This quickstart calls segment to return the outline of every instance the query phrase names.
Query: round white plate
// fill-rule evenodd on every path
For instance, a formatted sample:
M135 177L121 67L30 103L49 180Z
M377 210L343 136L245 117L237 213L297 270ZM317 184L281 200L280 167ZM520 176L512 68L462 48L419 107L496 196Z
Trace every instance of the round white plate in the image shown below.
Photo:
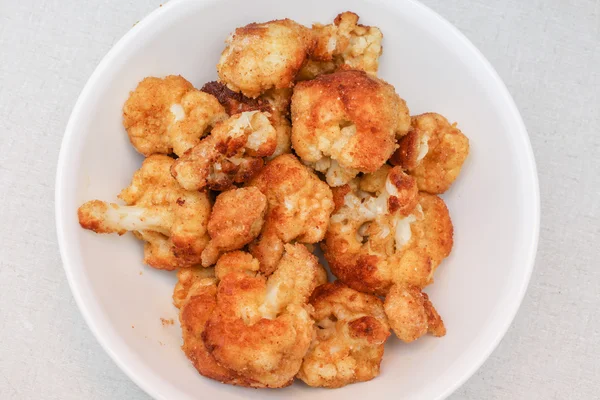
M525 293L534 262L539 228L539 194L535 163L526 130L513 101L496 72L468 40L440 16L413 0L306 0L298 2L261 0L185 1L171 1L137 24L105 57L87 83L74 108L62 144L56 182L56 212L58 236L64 266L73 294L90 328L113 359L140 387L157 399L240 398L278 398L344 400L351 398L440 399L449 395L477 370L499 342L512 320ZM130 92L143 77L181 74L197 86L216 78L215 66L227 36L236 26L287 17L308 25L314 22L329 23L340 11L351 10L361 15L361 23L380 27L385 36L379 76L392 83L413 114L435 110L455 122L470 139L471 153L456 184L444 196L455 225L455 247L450 257L438 268L434 285L427 290L447 325L448 334L442 339L427 337L407 346L394 339L388 342L380 376L372 381L334 390L312 389L300 383L281 390L254 390L224 385L199 376L180 350L181 339L176 310L170 299L176 276L142 266L142 244L131 236L97 235L79 228L76 215L77 206L90 199L114 201L119 191L126 186L143 159L131 146L121 123L121 108ZM163 327L160 318L175 319L175 325Z

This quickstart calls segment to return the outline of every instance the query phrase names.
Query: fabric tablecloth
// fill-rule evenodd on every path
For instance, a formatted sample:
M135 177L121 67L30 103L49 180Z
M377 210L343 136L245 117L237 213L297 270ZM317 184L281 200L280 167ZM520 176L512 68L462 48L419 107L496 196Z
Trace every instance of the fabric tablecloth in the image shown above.
M481 50L499 72L514 97L528 128L539 169L542 207L541 234L536 266L525 301L505 338L483 367L450 398L455 399L600 399L600 162L600 1L521 0L423 0L460 29ZM131 26L161 4L159 0L0 0L0 399L149 399L143 392L120 371L91 334L73 300L62 267L57 246L54 217L54 177L59 148L67 119L81 89L101 58Z

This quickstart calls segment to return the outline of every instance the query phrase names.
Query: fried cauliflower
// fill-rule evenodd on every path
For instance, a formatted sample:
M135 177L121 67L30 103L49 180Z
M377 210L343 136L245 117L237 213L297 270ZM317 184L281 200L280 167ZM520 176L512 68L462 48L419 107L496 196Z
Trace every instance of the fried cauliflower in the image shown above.
M206 267L214 264L222 252L240 249L256 238L260 232L263 225L267 206L267 200L265 195L255 187L248 187L231 190L219 194L213 207L208 224L208 232L211 238L202 254L202 265Z
M191 83L180 76L171 75L164 78L148 77L141 81L125 103L123 109L123 123L128 133L131 143L144 156L155 154L167 154L174 153L179 156L189 149L195 146L200 140L216 123L227 118L225 111L214 96L194 89Z
M383 35L378 28L358 24L359 16L351 12L343 12L336 17L333 24L326 25L314 24L312 30L316 45L307 62L298 75L297 80L308 80L325 73L331 73L342 65L348 66L352 69L361 70L374 75L377 73L379 58L382 53L382 44Z
M469 153L469 140L456 126L436 112L410 116L406 103L390 84L377 77L383 37L378 27L361 25L357 14L348 11L338 14L331 24L313 24L310 29L289 19L250 24L236 29L227 39L217 65L218 81L206 82L199 91L182 76L148 77L139 82L123 106L123 123L133 147L146 158L128 186L117 195L124 205L92 199L77 209L80 227L99 233L131 233L144 243L144 263L156 269L178 270L172 300L179 313L183 341L181 349L199 374L222 383L253 388L284 388L298 378L311 387L338 388L379 376L385 343L392 332L407 344L428 334L438 337L446 335L445 324L424 289L434 281L434 273L453 248L453 227L447 207L440 197L455 182ZM337 281L328 283L328 274L312 251L319 245Z
M450 124L447 119L437 113L427 113L412 117L411 122L411 128L408 134L400 139L399 147L389 161L394 165L399 165L411 175L416 178L419 190L434 194L440 194L446 191L456 179L469 152L469 140L454 124Z
M134 173L132 183L117 196L125 202L125 206L94 200L83 204L78 210L79 223L84 228L99 233L117 233L121 235L128 231L133 231L136 236L146 242L144 250L144 262L154 268L171 270L182 267L188 267L200 263L201 254L208 242L207 225L211 207L208 196L204 193L186 190L180 187L170 173L170 169L174 162L172 158L162 155L154 155L145 159L140 169Z
M206 268L199 266L189 267L191 268L179 269L177 272L177 282L172 296L174 305L180 310L189 298L191 293L195 292L195 287L202 286L217 285L217 279L215 273L215 268Z
M292 98L292 144L297 154L304 162L325 174L327 182L330 186L340 186L348 182L360 172L368 173L377 171L388 159L396 148L396 140L407 133L410 126L410 117L405 102L396 93L392 86L361 71L347 70L320 76L313 80L301 82L296 86Z
M358 292L338 281L320 286L313 292L309 302L314 308L313 317L316 322L314 327L313 339L297 376L310 386L336 388L357 382L368 381L379 375L380 365L384 351L384 344L390 334L390 330L381 300L375 296Z
M291 151L291 136L292 128L290 120L290 111L291 97L293 92L292 89L274 89L267 92L260 97L270 106L270 120L277 133L277 145L273 154L267 158L272 159L280 155L292 152Z
M385 295L393 284L411 285L421 289L432 282L435 269L450 252L453 244L453 228L446 205L439 197L418 191L415 179L406 174L398 167L384 166L379 172L355 179L345 186L334 189L335 211L331 218L325 241L322 247L332 272L343 282L355 289L363 292Z
M215 268L220 279L216 296L216 305L207 320L202 335L205 347L218 364L253 382L251 386L276 388L290 385L301 366L302 360L311 342L313 322L309 313L308 299L315 287L323 283L324 272L317 259L302 244L288 244L276 270L268 279L256 271L257 264L247 253L235 252L223 255ZM227 265L222 272L222 262Z
M217 68L219 79L235 92L240 92L249 97L255 98L269 89L277 89L288 88L292 86L296 75L306 60L314 45L314 40L309 29L289 19L285 19L259 23L252 23L236 29L226 41L226 47L222 53Z
M182 329L183 344L181 348L201 375L224 383L242 386L257 387L263 387L260 383L242 376L234 371L219 364L207 349L203 336L207 322L212 315L217 305L217 280L214 275L214 268L196 267L178 271L178 281L173 294L174 304L180 309L179 318Z
M188 190L200 190L206 188L221 191L233 188L235 184L244 183L257 174L264 164L263 158L272 155L277 146L276 132L265 113L257 111L250 111L237 114L217 124L210 135L175 161L171 170L173 176L182 187Z
M269 120L276 131L277 141L277 145L275 150L269 158L274 158L282 154L291 152L291 124L289 120L291 95L292 95L292 89L272 89L255 99L247 97L240 93L234 92L222 83L214 81L204 85L201 90L214 95L225 108L229 115L243 112L256 110L269 113Z
M397 285L393 285L386 296L384 305L385 313L392 328L397 337L405 342L411 342L428 333L438 337L446 335L446 329L441 318L429 299L428 295L422 292L420 288L413 286Z
M301 164L296 157L291 154L284 154L270 161L253 180L249 182L249 186L257 187L267 198L268 207L262 232L256 241L250 244L249 250L261 263L261 272L267 275L273 272L283 253L284 244L294 241L305 243L316 243L322 240L326 231L330 215L333 209L333 196L330 188L323 182L307 167Z

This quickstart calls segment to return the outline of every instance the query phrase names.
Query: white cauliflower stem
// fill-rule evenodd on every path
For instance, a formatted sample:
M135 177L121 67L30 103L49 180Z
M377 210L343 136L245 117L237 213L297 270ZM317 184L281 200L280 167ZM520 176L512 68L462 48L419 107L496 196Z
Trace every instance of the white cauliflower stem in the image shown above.
M136 172L130 186L123 190L119 196L127 205L121 205L95 200L83 204L78 211L78 216L81 226L99 233L117 233L121 235L130 230L140 239L146 241L144 261L150 266L161 269L175 269L181 267L188 267L199 263L202 252L208 241L207 226L210 209L210 203L207 194L194 191L188 191L180 187L169 172L175 160L165 155L152 155L145 160L141 169Z

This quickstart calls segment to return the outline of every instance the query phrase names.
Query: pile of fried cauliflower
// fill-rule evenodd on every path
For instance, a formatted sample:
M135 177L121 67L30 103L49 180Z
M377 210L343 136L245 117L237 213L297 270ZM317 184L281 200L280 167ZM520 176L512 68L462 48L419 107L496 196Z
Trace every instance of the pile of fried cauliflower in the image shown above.
M140 82L123 106L123 123L133 147L146 158L130 183L118 196L124 205L94 200L83 204L78 211L80 226L98 233L132 233L144 243L144 263L156 269L179 270L172 301L179 310L184 352L201 375L229 384L261 388L288 387L296 377L311 386L335 388L377 377L390 329L402 341L409 343L429 333L438 337L446 334L444 323L423 289L434 282L434 272L453 247L453 227L446 204L440 197L456 179L469 152L469 141L454 124L435 112L410 117L408 107L392 86L376 76L384 38L379 28L360 25L356 14L344 11L331 24L306 27L288 19L249 24L231 33L217 65L219 79L198 89L181 76L147 77ZM312 252L318 243L336 280L328 283L326 271Z

